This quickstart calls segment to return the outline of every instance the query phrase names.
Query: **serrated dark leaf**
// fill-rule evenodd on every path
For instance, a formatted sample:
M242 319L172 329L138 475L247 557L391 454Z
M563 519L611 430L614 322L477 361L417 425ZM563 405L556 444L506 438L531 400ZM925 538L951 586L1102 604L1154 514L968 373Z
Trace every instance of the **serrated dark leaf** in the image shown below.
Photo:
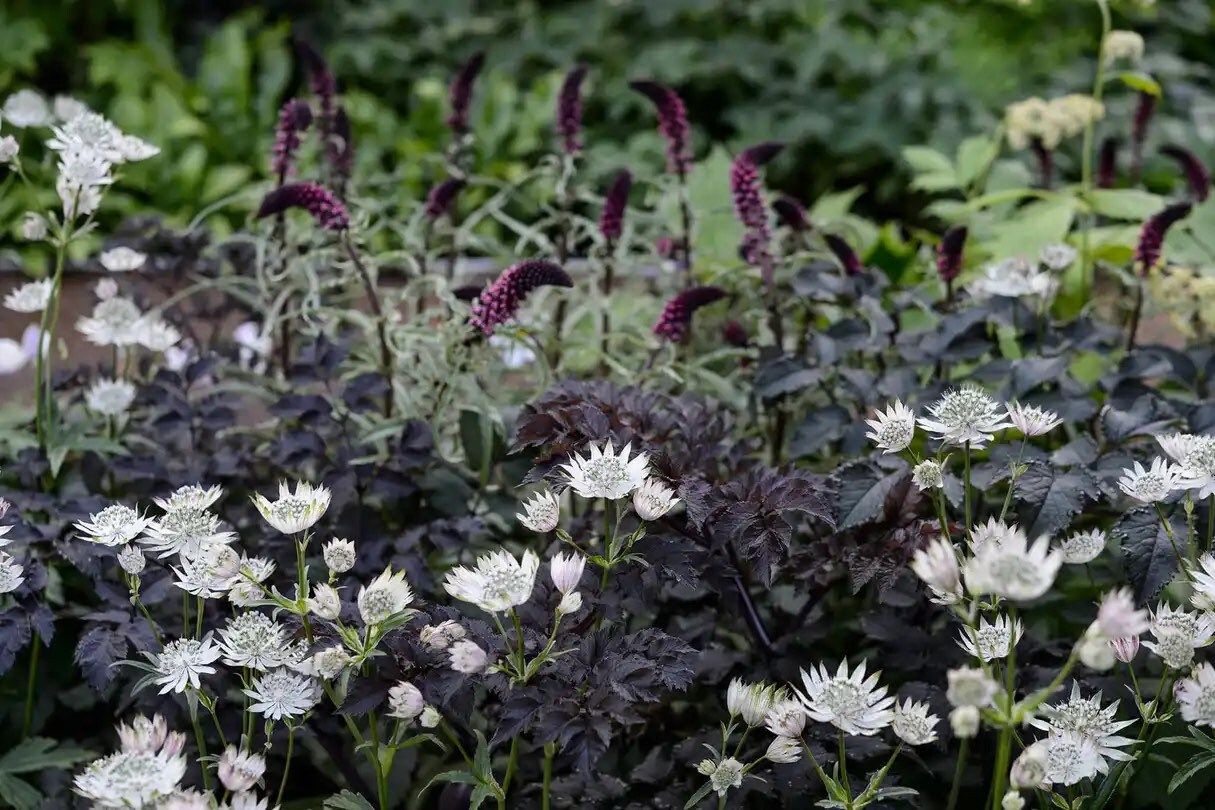
M1125 514L1114 527L1113 534L1120 540L1122 554L1127 574L1137 603L1144 604L1156 597L1178 572L1177 554L1165 531L1155 510L1148 507L1141 507ZM1171 522L1175 533L1185 530L1178 523Z

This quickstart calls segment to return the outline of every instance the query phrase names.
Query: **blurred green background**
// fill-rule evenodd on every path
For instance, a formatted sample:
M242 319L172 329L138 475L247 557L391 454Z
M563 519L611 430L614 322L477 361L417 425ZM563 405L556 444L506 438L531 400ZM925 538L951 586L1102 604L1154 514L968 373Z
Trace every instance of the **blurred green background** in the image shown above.
M579 59L591 66L586 107L588 165L597 174L620 165L661 167L661 147L648 106L626 88L627 79L649 75L677 86L687 100L700 155L716 142L732 150L769 138L791 143L769 175L770 184L808 201L827 190L864 186L857 210L876 218L916 222L925 200L909 189L910 172L899 156L903 146L925 142L948 152L965 136L994 128L1005 104L1029 95L1088 91L1099 28L1096 3L1077 0L587 0L564 2L494 2L407 0L237 3L146 0L6 1L0 5L0 95L28 86L74 95L164 150L162 158L130 167L112 208L117 213L154 208L179 225L214 207L205 220L221 232L240 224L259 196L278 105L304 85L291 37L304 35L326 53L339 79L354 128L359 178L382 192L417 198L434 175L434 155L445 143L446 84L452 69L476 50L488 50L488 68L477 88L474 106L479 172L510 178L550 147L554 96L564 70ZM1206 159L1215 140L1215 90L1209 65L1212 1L1161 0L1156 5L1114 1L1115 27L1136 29L1148 40L1145 68L1165 85L1154 138L1185 141ZM0 224L9 230L30 203L15 185L0 197ZM1125 122L1130 97L1113 100L1108 120Z

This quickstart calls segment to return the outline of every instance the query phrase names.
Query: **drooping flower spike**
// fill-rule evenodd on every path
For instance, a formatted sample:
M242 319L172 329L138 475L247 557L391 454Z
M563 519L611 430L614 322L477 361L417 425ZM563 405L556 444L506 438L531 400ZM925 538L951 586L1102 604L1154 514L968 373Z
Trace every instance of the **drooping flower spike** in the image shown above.
M1108 136L1102 141L1099 153L1096 174L1096 187L1101 188L1113 188L1117 178L1117 162L1120 143L1119 139L1113 136Z
M1160 152L1174 160L1182 171L1185 177L1189 194L1197 202L1204 202L1209 195L1211 186L1211 175L1207 168L1198 156L1186 148L1174 145L1166 145L1160 149Z
M685 105L676 91L666 85L650 80L637 80L629 83L631 88L647 97L653 103L658 118L659 130L667 143L667 162L669 171L680 176L686 175L691 167L691 158L689 138L690 130Z
M512 319L529 294L540 286L573 287L573 281L566 271L554 262L543 260L527 260L509 267L486 289L482 292L472 308L469 321L485 335L492 335L496 327Z
M426 217L433 221L449 214L460 192L466 184L463 179L455 178L448 178L433 186L428 193L424 211Z
M824 239L828 247L843 267L849 276L858 276L864 274L865 268L859 257L849 244L840 236L833 234L825 234Z
M794 231L801 233L811 230L812 226L801 203L790 196L782 195L772 202L772 207L782 224Z
M604 203L599 222L599 229L601 234L607 242L612 243L619 239L623 231L624 217L632 184L632 174L626 169L620 169L614 176L605 195Z
M256 215L260 219L280 213L292 208L302 208L310 214L319 226L327 230L336 231L346 230L350 223L348 210L331 192L318 184L310 182L289 183L269 192L263 200Z
M582 108L581 87L589 68L580 64L571 69L564 79L557 98L556 119L556 129L562 140L562 147L567 154L574 155L581 151Z
M301 134L311 126L313 117L311 108L305 100L293 98L284 103L279 113L271 159L271 170L281 184L292 171L295 155L301 143Z
M771 259L768 246L770 239L767 210L761 193L760 168L782 150L783 145L775 142L765 142L744 150L733 161L730 172L730 185L735 214L745 229L741 250L743 259L749 263L768 269Z
M450 111L446 122L456 135L463 135L468 131L470 106L475 82L484 65L486 54L482 51L478 51L464 63L454 76L449 88L449 97Z
M963 249L967 238L968 230L965 226L954 226L945 233L936 251L936 262L939 275L942 280L948 284L955 280L961 272L963 260Z
M726 292L722 288L714 286L695 286L676 295L668 301L653 328L653 334L675 343L681 342L686 336L690 328L693 315L699 309L726 297Z

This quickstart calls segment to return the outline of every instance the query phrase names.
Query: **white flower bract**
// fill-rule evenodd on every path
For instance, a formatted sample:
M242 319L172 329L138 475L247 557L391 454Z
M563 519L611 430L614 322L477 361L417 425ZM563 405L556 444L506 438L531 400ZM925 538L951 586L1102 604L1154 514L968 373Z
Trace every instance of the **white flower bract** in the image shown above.
M1180 467L1172 464L1164 459L1156 458L1146 470L1139 461L1134 462L1132 468L1124 469L1118 484L1122 491L1131 497L1143 503L1154 503L1165 499L1178 485L1182 477L1182 471Z
M477 558L474 568L458 567L447 573L443 586L447 593L454 597L471 603L488 612L503 612L526 602L531 596L539 564L539 557L531 550L525 551L521 559L517 560L504 548Z
M253 701L249 708L250 712L262 714L270 721L299 716L309 711L319 701L320 687L316 680L308 676L284 668L280 668L255 678L250 688L242 691Z
M586 458L576 453L561 468L568 476L568 484L582 498L601 498L616 500L626 497L644 484L648 477L648 454L640 453L630 459L631 444L627 444L616 454L612 444L609 440L601 448L592 444Z
M523 502L524 513L516 515L517 519L526 527L538 533L544 533L552 531L557 527L560 514L560 505L557 497L553 492L546 490L535 493L532 498Z
M40 312L44 310L51 297L53 283L49 278L44 280L29 282L9 292L4 299L4 305L7 309L21 313L31 313Z
M184 692L188 688L199 689L201 675L216 673L216 668L210 665L220 657L221 651L214 645L211 635L208 634L201 639L182 638L168 642L160 653L145 653L149 658L155 671L154 682L161 686L160 695L172 692Z
M968 444L975 449L980 449L993 439L995 433L1010 426L1005 413L999 404L984 391L976 386L964 386L946 393L936 402L927 408L928 416L918 418L919 425L938 439L948 444L963 445Z
M903 703L895 705L891 722L892 730L898 738L908 745L916 746L931 743L937 739L936 727L939 721L938 717L930 713L928 704L907 699Z
M1011 619L1001 614L993 622L989 622L986 617L981 618L976 632L968 627L962 629L959 644L967 653L986 662L1007 657L1019 641L1023 632L1023 626L1019 619Z
M977 549L975 555L963 565L963 575L968 591L974 595L991 594L1015 601L1028 601L1042 596L1052 585L1062 562L1062 553L1050 550L1049 538L1043 537L1030 546L1023 533L1018 532L1006 538L999 544L989 543Z
M264 519L273 527L282 533L288 535L301 533L312 527L324 514L328 508L331 496L330 491L324 486L315 487L306 482L296 482L294 493L285 482L280 482L278 498L272 502L257 492L252 497L253 503Z
M357 599L358 608L362 621L368 625L384 622L405 610L414 598L413 592L405 579L405 574L402 570L395 573L387 567L375 580L360 589Z
M1073 533L1061 542L1059 548L1065 564L1086 564L1097 558L1105 548L1107 541L1107 535L1100 529L1092 529L1087 531Z
M679 501L673 490L654 478L648 478L633 494L633 507L639 518L646 521L656 520L669 512Z
M802 703L809 717L819 722L829 723L847 734L870 736L889 725L893 716L892 706L896 699L887 696L885 687L878 687L878 672L865 679L867 662L863 661L849 674L847 661L842 661L833 677L822 664L801 673L805 693L794 690L794 694Z
M122 546L139 537L152 522L152 518L142 515L136 510L121 504L114 504L90 516L87 521L79 521L73 526L87 541L110 547Z

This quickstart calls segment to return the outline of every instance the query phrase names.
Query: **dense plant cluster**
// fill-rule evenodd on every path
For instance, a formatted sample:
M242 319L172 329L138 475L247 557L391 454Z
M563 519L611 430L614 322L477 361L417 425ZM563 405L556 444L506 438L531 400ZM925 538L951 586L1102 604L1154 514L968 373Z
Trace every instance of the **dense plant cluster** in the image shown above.
M614 153L591 123L602 78L593 62L570 65L552 104L543 156L505 180L489 169L481 106L489 54L472 53L449 79L443 147L424 164L426 192L401 201L391 175L362 171L355 101L321 51L302 39L294 48L308 81L297 97L276 100L249 217L235 233L175 229L147 210L107 229L132 167L167 157L76 99L22 87L0 106L0 154L7 183L23 188L12 225L49 270L5 289L0 363L7 394L0 439L0 710L12 721L0 753L0 802L17 807L266 809L784 807L1063 808L1200 807L1215 771L1215 415L1210 313L1209 174L1197 153L1155 134L1160 83L1144 70L1146 45L1097 2L1100 44L1084 86L1011 104L997 126L948 150L912 145L903 151L931 229L878 225L852 212L853 191L805 201L769 192L764 175L785 145L766 139L696 158L693 112L676 87L645 77L622 86L650 115L662 153L597 174L587 166ZM1145 188L1143 161L1158 154L1179 167L1168 181ZM88 307L77 318L60 317L88 271Z

